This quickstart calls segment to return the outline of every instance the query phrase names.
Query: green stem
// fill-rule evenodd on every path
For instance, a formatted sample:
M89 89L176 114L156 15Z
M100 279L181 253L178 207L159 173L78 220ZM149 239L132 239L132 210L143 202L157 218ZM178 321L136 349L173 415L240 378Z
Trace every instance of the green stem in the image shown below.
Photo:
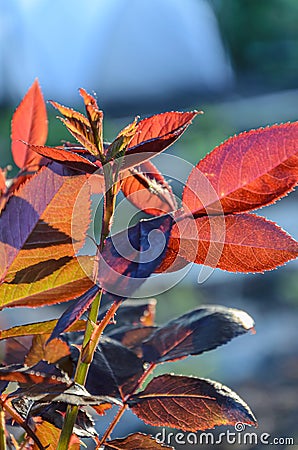
M93 359L94 353L101 335L113 316L116 310L120 305L120 301L118 305L113 304L101 323L96 326L102 295L102 288L93 301L90 309L82 346L79 359L77 365L74 381L79 384L85 385L89 369ZM103 250L104 244L110 230L115 207L117 188L117 183L113 183L113 174L110 165L104 166L105 189L105 193L103 215L101 236L99 246L99 253ZM63 426L57 448L57 450L68 450L70 440L77 417L79 409L77 406L68 406ZM97 278L97 271L95 268L94 279L96 283Z
M0 450L6 450L7 448L6 444L5 425L5 414L4 410L1 405L0 408Z

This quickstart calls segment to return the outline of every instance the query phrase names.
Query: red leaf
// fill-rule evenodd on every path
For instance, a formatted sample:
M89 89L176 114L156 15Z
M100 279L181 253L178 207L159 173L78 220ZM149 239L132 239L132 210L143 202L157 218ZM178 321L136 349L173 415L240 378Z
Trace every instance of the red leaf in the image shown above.
M12 152L14 160L17 166L22 169L34 165L39 165L42 158L34 153L26 143L37 145L43 145L45 144L48 132L48 123L45 103L43 97L38 81L35 80L15 112L12 121L12 131L11 135L12 143Z
M256 215L250 214L236 214L236 215L201 217L194 219L184 219L173 227L166 256L157 272L162 272L172 265L177 256L182 257L187 261L219 268L233 272L261 272L275 268L298 256L298 243L274 223Z
M243 400L234 392L227 387L211 380L183 376L171 375L166 374L155 378L148 384L144 391L138 393L130 397L127 402L134 413L146 423L155 426L168 426L181 429L187 431L194 431L211 429L219 425L234 425L238 422L251 425L256 425L256 420L252 412Z
M209 214L227 213L247 211L267 205L274 202L291 191L297 183L298 177L298 122L294 122L250 131L231 138L215 149L202 160L198 164L192 171L188 179L183 195L183 201L187 208L196 215L206 214L206 208Z
M0 197L5 193L6 189L6 170L1 168L0 169Z
M136 433L126 436L128 437L113 440L106 442L104 446L104 450L153 450L172 450L174 447L169 447L162 444L156 441L152 436L141 433Z
M195 111L190 112L168 112L152 116L141 121L137 125L137 131L128 148L122 169L132 167L141 163L149 159L164 150L178 139L184 132L191 123L193 118L200 112Z
M41 155L46 157L51 160L73 169L80 172L92 174L101 167L101 163L90 155L87 151L83 152L80 148L80 152L72 151L63 147L51 147L30 145L30 149L35 152Z
M123 174L123 178L121 184L121 189L123 193L133 205L148 214L155 215L161 215L175 210L177 207L176 201L171 188L157 169L150 161L146 161L138 169L133 169L129 170Z

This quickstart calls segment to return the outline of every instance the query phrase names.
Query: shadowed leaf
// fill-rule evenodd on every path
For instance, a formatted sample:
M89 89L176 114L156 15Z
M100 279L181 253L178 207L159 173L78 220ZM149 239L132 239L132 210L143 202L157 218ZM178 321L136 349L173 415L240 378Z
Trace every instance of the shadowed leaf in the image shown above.
M158 363L183 358L189 355L197 355L215 348L226 343L232 339L253 329L254 323L253 319L245 312L240 310L213 305L211 306L203 306L171 321L162 326L157 328L143 344L143 359L148 362L153 362Z
M35 384L27 387L23 386L9 396L11 397L20 396L20 395L34 401L37 404L48 404L53 402L57 402L77 406L84 406L106 404L106 403L115 404L121 407L122 403L118 400L108 396L92 395L86 390L84 386L74 383L68 386L68 385L62 383L48 384L46 379L44 383Z
M157 328L153 326L136 326L134 327L130 325L123 325L123 326L110 331L107 333L108 337L109 337L118 341L123 345L133 351L138 357L142 358L143 356L142 343L148 339Z
M38 81L35 80L15 112L13 116L12 123L11 140L12 138L12 155L17 166L22 169L31 166L39 165L42 158L30 150L30 146L27 144L41 145L45 144L48 132L48 123L45 103L43 97Z
M86 384L86 388L91 394L110 395L114 397L121 398L123 394L129 393L136 384L136 382L143 372L143 362L131 351L116 341L112 339L102 337L95 353L94 358L89 371ZM78 351L75 347L71 347L73 361L76 362L78 358Z
M126 436L128 437L116 439L106 442L104 446L104 450L157 450L161 449L168 450L172 450L173 447L166 446L161 443L157 442L152 436L141 433L136 433Z
M115 316L115 323L105 329L105 332L115 330L120 327L124 325L134 326L135 325L141 324L145 326L150 326L154 324L155 316L156 303L156 299L152 298L147 299L138 299L126 300L119 308ZM110 305L109 304L100 309L99 313L98 320L101 320L109 309Z
M194 215L206 213L206 207L209 214L220 214L222 210L227 213L247 211L267 205L282 197L292 190L297 183L298 175L298 122L293 122L250 131L231 138L216 148L202 160L198 164L191 173L187 181L183 196L183 202Z
M194 431L211 429L219 425L234 425L239 422L244 424L257 425L254 415L244 401L234 392L225 386L210 380L191 377L172 375L162 375L153 379L147 386L145 390L130 397L127 402L129 406L136 415L146 423L155 426L168 426L181 429L185 431Z

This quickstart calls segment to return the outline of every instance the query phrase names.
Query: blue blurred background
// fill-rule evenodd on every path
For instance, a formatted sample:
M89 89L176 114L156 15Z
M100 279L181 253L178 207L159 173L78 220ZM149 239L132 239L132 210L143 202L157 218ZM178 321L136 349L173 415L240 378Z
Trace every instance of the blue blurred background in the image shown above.
M205 154L229 136L247 129L297 119L298 85L298 2L294 0L165 0L85 0L11 0L0 4L0 139L1 167L12 163L9 146L10 119L14 109L34 79L38 77L46 99L51 99L82 109L77 89L81 86L97 94L98 102L106 112L105 133L108 140L137 113L142 116L173 109L204 109L205 115L199 117L184 136L169 152L194 164ZM209 377L225 383L241 395L249 404L259 420L258 435L265 431L275 437L295 437L298 444L298 353L297 342L298 290L297 261L275 271L260 275L229 274L217 270L202 286L197 283L198 267L194 267L179 285L158 297L157 321L161 323L203 303L215 303L244 309L255 317L257 334L239 338L224 347L205 355L162 366L160 370ZM281 225L297 239L297 194L293 193L281 202L260 212ZM62 311L59 307L28 311L24 310L2 312L1 326L6 327L11 324L53 317ZM49 144L57 144L68 135L49 107L50 127ZM116 430L115 436L146 428L129 413ZM263 444L244 446L261 449ZM185 445L176 448L195 448ZM224 449L230 446L217 446Z

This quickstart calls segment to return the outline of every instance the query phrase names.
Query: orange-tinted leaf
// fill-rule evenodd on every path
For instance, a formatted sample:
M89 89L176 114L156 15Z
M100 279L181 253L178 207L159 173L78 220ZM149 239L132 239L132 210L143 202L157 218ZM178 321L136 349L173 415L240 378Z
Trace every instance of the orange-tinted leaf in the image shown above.
M198 114L197 110L192 112L168 112L152 116L140 121L137 125L136 133L129 145L126 155L122 168L125 169L135 166L151 158L165 149L176 141L183 133L191 123L193 118Z
M0 340L6 339L14 337L26 336L39 335L44 333L49 334L51 333L57 323L58 319L53 319L55 320L50 320L42 322L33 323L24 325L16 326L10 328L5 330L0 330ZM74 325L69 328L69 332L77 331L81 331L85 329L86 325L86 321L82 320L78 320Z
M50 104L55 108L63 115L67 118L70 119L75 119L85 125L90 127L90 123L88 119L82 114L72 109L73 108L66 107L54 101L50 101Z
M57 147L35 146L31 145L30 148L35 152L50 159L50 160L55 161L70 168L80 172L93 174L97 170L101 167L100 162L96 160L87 152L76 152L66 148L62 147Z
M201 217L194 219L185 219L173 227L166 256L157 272L163 272L170 266L178 255L187 261L219 268L233 272L261 272L275 268L298 256L298 243L274 223L259 216L245 213L236 215Z
M48 334L44 334L42 335L38 335L33 338L32 344L28 354L25 359L25 365L32 366L42 360L46 361L50 363L57 363L61 359L69 355L70 351L67 343L59 339L56 339L47 344L47 341L50 335Z
M176 201L169 184L165 180L158 170L150 161L146 161L137 169L131 169L123 173L122 176L121 189L123 193L133 205L147 213L153 215L161 215L175 210L177 207Z
M189 176L183 195L183 203L195 214L203 214L207 211L211 214L239 212L252 210L270 204L288 193L297 184L298 176L298 121L249 131L229 139L214 150L198 163Z
M91 406L96 412L96 413L100 415L104 415L105 414L107 410L111 409L113 405L112 403L104 403L100 405Z
M27 182L20 189L9 201L0 218L0 238L1 268L3 283L0 289L2 302L0 306L20 305L35 306L39 304L45 304L74 298L76 289L92 284L90 280L85 281L86 276L77 261L72 261L75 256L75 245L78 250L85 240L85 235L89 222L89 191L86 175L74 176L67 176L61 166L53 165L42 169ZM75 287L73 292L66 292L67 285ZM62 282L66 283L65 290L60 291ZM44 303L40 302L40 295L43 291ZM31 301L25 299L27 295ZM77 285L78 276L80 281Z
M34 165L39 165L42 158L34 153L26 143L36 145L44 145L46 141L48 130L48 126L46 108L42 93L38 81L35 80L15 112L12 121L12 130L11 134L12 142L12 152L15 163L20 168L25 168Z
M85 91L82 87L79 91L84 101L87 115L93 132L94 142L96 146L100 151L100 153L103 153L103 112L99 108L97 104L96 99ZM97 150L96 154L98 154L98 150Z
M81 89L80 87L79 92L82 97L83 98L86 109L87 114L90 122L94 122L94 123L102 121L103 117L103 113L99 108L96 101L95 97L89 94L82 88Z
M136 433L126 436L128 437L116 439L106 442L104 446L104 450L163 450L161 449L168 450L172 450L173 447L166 446L161 443L157 442L152 436L141 433Z
M61 430L57 428L53 425L46 421L41 421L43 422L37 424L35 429L35 433L44 447L48 450L57 450L59 438L60 436ZM80 440L74 433L71 438L68 450L80 450ZM39 447L34 443L32 450L39 450Z
M188 431L194 431L211 429L219 425L234 425L238 422L251 425L257 425L256 420L250 409L242 399L234 392L227 387L211 380L166 374L155 378L148 384L144 391L138 393L130 397L127 403L135 414L146 423L155 426L168 426Z
M80 257L81 265L76 258L62 258L57 260L51 259L35 265L29 266L24 270L18 273L14 272L8 272L7 277L8 281L4 281L0 288L1 307L23 306L32 307L54 304L67 301L81 295L91 287L93 283L82 268L86 269L88 265L92 265L91 257ZM93 268L90 267L90 274ZM33 276L36 277L33 282Z
M57 261L63 262L62 258L65 258L65 265L68 261L67 258L74 257L75 252L73 242L84 244L85 232L89 224L89 207L87 178L83 175L72 177L61 177L49 170L45 169L40 178L32 179L11 198L2 215L0 222L2 233L0 237L0 248L4 255L3 262L3 272L5 276L5 281L11 281L11 277L6 276L6 271L15 272L14 281L24 282L25 277L27 282L37 281L38 277L43 278L50 273L50 262L47 271L46 266L42 267L37 265L52 260L56 269L58 268ZM73 211L75 202L80 209L80 216ZM78 195L82 189L86 189L86 196ZM4 228L7 223L10 228L10 233L5 232ZM32 273L31 277L23 270L29 268ZM14 208L18 208L18 215L15 214ZM37 188L37 191L33 190L33 186Z
M6 170L1 168L0 169L0 197L5 193L6 189Z

